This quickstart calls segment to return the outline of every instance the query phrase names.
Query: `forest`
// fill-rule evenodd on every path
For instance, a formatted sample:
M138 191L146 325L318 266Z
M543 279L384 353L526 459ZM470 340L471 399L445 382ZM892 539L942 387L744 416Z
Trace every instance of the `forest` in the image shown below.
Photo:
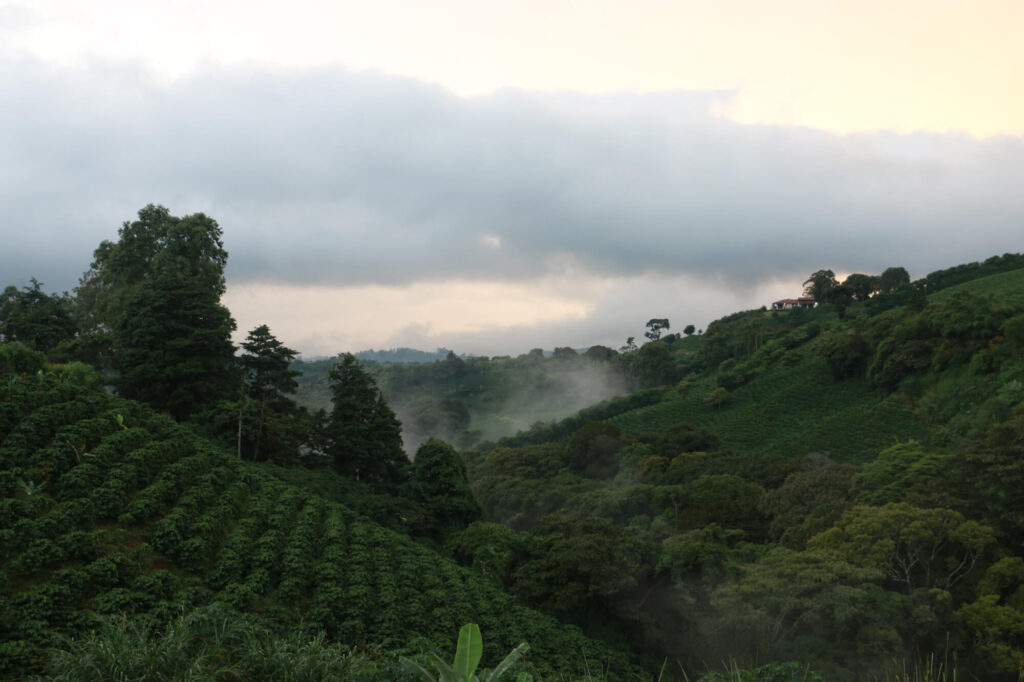
M902 266L843 279L823 267L804 282L815 307L732 312L699 330L663 319L642 320L621 347L531 349L518 356L472 357L410 350L305 360L260 324L236 347L234 318L224 305L226 252L218 223L202 213L180 217L151 204L99 246L74 292L48 293L38 280L0 294L0 673L5 679L580 680L828 681L1022 680L1024 665L1024 255L1009 253L911 278Z

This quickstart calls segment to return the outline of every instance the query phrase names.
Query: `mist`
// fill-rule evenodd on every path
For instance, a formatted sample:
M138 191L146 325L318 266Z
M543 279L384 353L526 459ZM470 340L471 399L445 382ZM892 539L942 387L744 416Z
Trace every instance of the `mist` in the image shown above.
M494 441L537 427L559 421L597 403L628 393L636 387L611 363L597 363L581 358L562 360L553 359L541 360L534 355L527 354L514 358L472 358L464 362L470 372L461 380L467 384L496 383L490 390L453 398L458 391L446 391L436 384L399 388L384 369L382 384L384 396L402 424L404 447L411 457L428 438L439 438L461 449L469 449L483 442Z

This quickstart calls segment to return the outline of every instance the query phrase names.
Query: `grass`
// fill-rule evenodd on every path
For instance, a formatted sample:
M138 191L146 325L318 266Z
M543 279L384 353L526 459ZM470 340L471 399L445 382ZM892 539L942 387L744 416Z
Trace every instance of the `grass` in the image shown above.
M342 681L358 679L391 679L371 657L341 645L328 643L323 634L308 638L294 632L279 636L240 614L218 607L211 607L184 614L163 626L148 618L109 617L97 619L96 628L79 637L62 637L57 645L49 650L44 674L30 678L37 681L148 680L236 680L299 682Z

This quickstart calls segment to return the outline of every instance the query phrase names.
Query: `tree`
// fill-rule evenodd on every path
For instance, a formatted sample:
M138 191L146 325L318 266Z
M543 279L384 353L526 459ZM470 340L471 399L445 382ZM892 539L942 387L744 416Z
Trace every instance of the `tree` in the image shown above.
M236 326L228 310L219 304L219 297L196 281L180 275L171 268L164 268L126 300L128 313L123 316L115 334L117 352L115 363L120 372L117 384L119 392L126 397L146 402L181 421L231 395L235 372L234 348L229 338Z
M692 336L695 332L695 327L693 324L689 324L684 327L683 332L686 336Z
M139 211L137 220L123 223L116 242L104 240L94 252L94 259L89 271L84 273L76 290L81 326L85 331L113 330L126 312L126 301L153 275L155 263L162 258L166 260L168 250L176 254L177 264L182 266L181 275L200 280L202 285L216 291L218 299L225 291L224 269L228 256L221 240L221 230L214 220L201 213L177 218L166 207L150 204Z
M299 387L294 379L302 373L289 369L298 352L283 345L270 331L267 325L260 325L251 331L242 346L243 352L239 360L242 367L244 393L258 402L258 420L252 452L252 460L260 461L261 447L267 429L268 409L273 417L293 414L297 408L296 402L287 396L295 393ZM242 412L240 403L239 408L239 450L241 450Z
M910 279L908 271L903 267L891 267L884 270L879 279L879 290L884 293L892 293L901 286L905 284L910 284Z
M833 678L872 678L877 665L904 647L898 630L901 605L898 596L878 587L882 575L876 570L852 564L827 554L794 551L779 547L768 551L760 561L743 567L737 580L726 582L713 593L712 604L719 615L712 620L711 630L716 633L715 641L726 642L723 650L711 650L711 655L762 657L790 654L796 650L801 652L801 659L821 670L825 665L849 667Z
M808 550L830 553L854 565L879 569L888 578L905 586L908 594L920 587L948 590L972 571L985 548L995 541L993 529L972 520L967 520L958 512L944 508L922 509L903 503L890 503L880 507L858 506L847 512L835 526L808 541Z
M719 408L727 402L730 396L728 390L722 387L718 387L709 393L703 400L704 404L708 405L714 408Z
M1005 675L1007 680L1019 674L1021 663L1024 659L1024 561L1019 557L1005 557L992 565L978 585L976 602L964 605L957 611L957 615L974 637L975 650L979 653L986 672Z
M641 387L646 388L670 383L676 379L676 366L671 353L666 343L659 341L645 344L637 351L629 355L626 359L630 373Z
M469 486L465 464L453 447L442 441L432 438L419 447L412 465L412 474L407 486L413 497L424 504L431 513L433 535L439 540L443 540L452 533L463 530L470 524L483 518L483 510Z
M808 458L802 471L793 472L787 476L782 486L764 494L758 505L761 512L772 517L770 531L774 537L785 537L787 546L802 545L807 538L807 528L816 529L812 535L827 529L837 520L847 505L853 478L858 470L856 466L835 463L827 459L820 465Z
M618 461L617 456L622 447L621 435L616 426L603 422L588 422L574 434L566 450L566 460L572 472L591 478L611 478L618 471Z
M843 286L847 288L855 299L859 301L867 300L879 287L879 278L864 274L859 273L855 273L848 276L843 282Z
M619 349L620 353L629 353L634 351L638 348L635 343L635 337L631 336L627 338L626 344Z
M600 345L590 346L584 354L584 358L592 362L608 362L616 355L616 351L605 346Z
M559 360L573 360L578 358L578 353L570 347L558 347L553 350L552 358Z
M32 277L31 284L19 291L15 286L7 286L0 296L0 341L19 341L37 350L50 350L61 341L72 338L77 331L72 312L72 302L67 295L48 295L43 292L41 283Z
M386 403L373 378L362 369L354 356L346 352L330 371L329 376L333 407L326 429L330 444L328 452L338 473L376 484L391 485L405 479L409 462L402 449L401 426L394 413Z
M223 271L228 256L221 243L221 230L215 221L201 213L176 219L164 207L148 206L139 213L140 221L123 225L118 243L103 242L97 250L92 270L84 278L93 284L95 318L100 325L113 325L119 391L126 397L143 400L181 420L212 406L232 393L236 366L230 335L236 326L228 310L219 303L225 288Z
M832 270L821 269L811 274L808 279L804 281L806 295L812 297L819 302L824 302L826 296L831 289L839 284Z
M852 378L862 373L871 354L871 346L857 330L849 333L836 333L825 337L817 347L817 352L826 362L833 377L837 380L844 380Z
M651 342L658 341L661 337L662 331L670 328L669 320L666 318L655 318L649 320L646 324L648 331L644 334Z
M625 594L642 582L653 563L654 547L619 529L608 520L601 518L567 519L550 516L541 521L534 531L538 541L529 557L514 570L512 590L528 603L535 604L541 609L557 613L584 609L610 603L619 595Z

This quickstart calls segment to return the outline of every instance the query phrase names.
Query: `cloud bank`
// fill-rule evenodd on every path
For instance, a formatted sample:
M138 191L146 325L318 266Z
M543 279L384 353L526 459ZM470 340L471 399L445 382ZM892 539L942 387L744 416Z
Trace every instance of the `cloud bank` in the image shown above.
M272 71L253 68L211 68L163 85L129 63L88 63L71 70L11 59L0 62L0 83L6 122L0 129L0 188L6 243L0 254L5 283L23 283L34 275L50 289L72 288L100 240L116 238L116 228L148 202L164 204L177 215L203 210L221 223L229 255L228 286L407 287L417 283L570 281L634 281L638 278L685 278L748 293L768 281L797 281L814 269L878 272L890 265L906 265L913 274L1021 248L1024 219L1024 139L1009 137L980 140L962 135L871 133L842 136L809 129L739 124L714 115L737 94L729 91L602 95L507 91L466 99L418 81L336 68Z
M165 86L153 85L142 72L120 65L94 65L74 71L56 70L26 61L3 64L0 77L8 118L0 134L6 223L21 234L20 246L4 250L3 270L19 273L55 243L91 248L147 202L163 203L177 213L207 210L225 229L233 280L331 284L389 284L453 277L522 279L577 269L610 275L686 272L753 280L818 265L870 271L898 261L922 268L1009 248L1018 240L1024 214L1024 142L1011 137L978 141L964 136L872 134L838 136L810 130L735 124L709 113L730 92L597 96L508 92L467 100L407 79L327 69L276 74L242 69L211 71ZM79 252L57 257L62 269L39 273L53 280L88 257Z

